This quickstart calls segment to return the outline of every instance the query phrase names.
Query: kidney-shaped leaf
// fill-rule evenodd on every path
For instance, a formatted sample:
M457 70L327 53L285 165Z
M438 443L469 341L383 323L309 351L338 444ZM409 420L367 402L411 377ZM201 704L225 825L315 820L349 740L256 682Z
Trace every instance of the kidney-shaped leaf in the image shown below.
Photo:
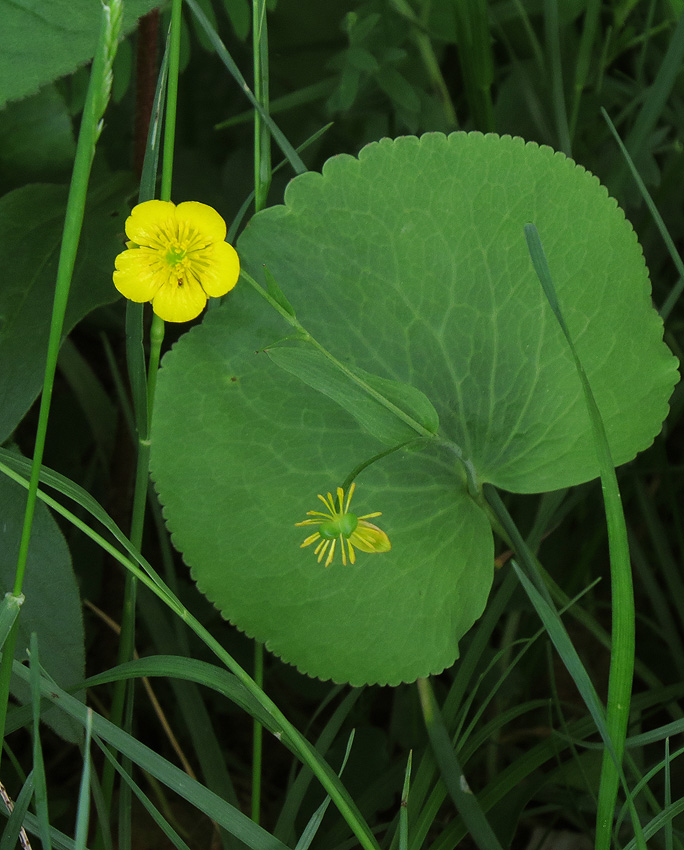
M676 377L676 361L663 343L663 325L652 307L646 267L633 230L597 179L560 153L508 137L458 133L386 140L365 147L357 158L339 155L326 163L322 174L307 173L290 182L283 205L255 215L237 244L244 265L257 278L267 266L306 329L357 375L372 375L374 388L394 387L394 397L436 411L429 418L442 437L458 445L480 480L521 493L555 489L591 479L598 471L582 391L571 358L531 265L522 228L530 221L539 229L564 314L603 415L616 464L626 462L651 443L662 422ZM384 456L357 475L354 512L384 512L376 522L391 538L391 552L358 555L356 565L321 567L310 548L298 548L308 531L293 525L317 507L316 494L332 491L360 464L385 450L393 429L369 407L354 416L342 380L323 387L324 372L301 356L271 359L262 351L284 335L283 321L245 285L164 359L154 420L152 467L170 528L200 588L233 623L309 674L353 682L395 683L440 670L458 656L458 642L482 611L492 580L492 537L484 512L467 494L461 465L445 448L414 445Z

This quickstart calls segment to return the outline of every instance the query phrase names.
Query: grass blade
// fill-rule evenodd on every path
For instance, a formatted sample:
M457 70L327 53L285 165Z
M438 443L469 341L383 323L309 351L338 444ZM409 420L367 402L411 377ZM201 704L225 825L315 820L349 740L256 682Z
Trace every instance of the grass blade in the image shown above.
M10 813L9 818L0 840L0 850L14 850L16 844L23 832L22 824L27 813L29 804L33 795L34 790L33 777L32 771L27 778L16 801L13 805L9 802L3 787L2 790L3 793L2 798Z
M86 733L83 755L83 767L79 791L76 824L75 839L74 843L76 850L85 850L88 832L90 811L90 775L91 771L90 746L92 731L92 709L87 709L85 729Z
M471 837L481 850L503 850L488 821L476 797L468 786L445 726L428 680L419 678L417 685L426 726L435 757L440 768L442 778L456 807L464 821Z
M585 372L564 319L538 233L533 223L525 226L525 235L534 268L550 306L568 344L582 387L591 423L594 444L598 459L607 525L610 557L613 623L609 681L607 723L614 753L608 749L604 752L598 806L596 850L605 850L609 848L623 753L629 717L635 654L635 618L634 597L626 526L617 479L603 422ZM634 813L635 832L639 833L638 822Z
M40 710L41 706L40 685L40 667L37 635L33 633L30 640L30 669L31 703L33 718L33 768L35 791L36 811L40 836L44 850L51 850L51 844L49 830L49 817L46 780L40 735Z

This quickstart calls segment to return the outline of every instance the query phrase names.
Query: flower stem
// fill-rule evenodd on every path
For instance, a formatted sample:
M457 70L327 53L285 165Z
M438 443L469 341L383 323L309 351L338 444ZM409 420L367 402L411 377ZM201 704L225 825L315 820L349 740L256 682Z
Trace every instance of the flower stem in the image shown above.
M150 431L158 367L165 322L154 313L150 333L150 351L147 375L146 403L138 413L137 429L138 441L130 540L139 551L142 545L149 476ZM172 182L179 67L180 33L182 0L173 0L168 53L168 73L164 129L161 200L170 200ZM134 656L137 589L137 578L129 572L126 577L118 654L118 664L131 660ZM112 722L130 732L133 709L133 687L123 680L115 684L110 717ZM113 794L114 768L108 761L103 772L102 791L108 807ZM144 358L134 356L129 364L132 384L144 382ZM136 332L140 333L140 339L129 346L129 350L138 350L142 343L142 319L136 323ZM122 788L122 809L126 811L126 798L131 791L125 784ZM140 195L139 202L151 199Z
M102 9L102 21L80 128L66 210L53 305L44 378L29 487L15 574L14 595L21 596L27 562L41 466L44 452L54 380L69 293L83 222L90 173L96 146L102 127L102 118L109 100L112 78L112 65L116 53L122 16L122 0L110 0ZM0 741L4 736L4 732L12 661L16 645L18 622L17 618L6 640L0 670Z

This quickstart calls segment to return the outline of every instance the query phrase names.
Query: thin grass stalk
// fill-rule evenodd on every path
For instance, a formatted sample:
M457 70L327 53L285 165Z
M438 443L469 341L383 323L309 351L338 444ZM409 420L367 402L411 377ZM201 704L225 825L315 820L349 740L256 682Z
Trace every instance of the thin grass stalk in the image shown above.
M253 724L252 761L251 806L251 816L253 821L259 825L260 821L262 776L263 730L263 725L255 718ZM254 641L254 660L253 677L256 685L263 690L264 678L264 647L260 641Z
M102 119L111 94L112 67L117 48L122 16L122 0L112 0L102 7L102 20L79 133L67 204L58 266L41 400L36 434L31 473L14 582L14 596L21 596L28 555L42 461L45 445L54 380L69 292L82 228L90 174L96 146L102 127ZM4 733L10 687L11 667L16 646L18 623L17 619L7 637L0 667L0 740L4 739Z
M671 807L672 803L671 772L670 768L671 764L670 759L670 740L668 736L665 740L665 752L664 803L665 808ZM672 821L669 821L665 828L665 850L673 850L674 846L674 838Z
M136 405L138 439L130 540L139 551L142 544L149 480L150 436L153 404L160 353L164 335L164 322L154 313L150 331L150 351L147 375L145 405ZM172 180L179 67L181 15L182 0L173 0L169 38L164 130L161 200L170 200ZM126 575L118 655L118 664L134 658L137 585L135 577L129 571ZM143 310L142 305L134 305L132 309L134 338L130 347L134 356L128 371L135 373L131 384L140 391L144 381L144 357L139 356L142 348ZM122 683L115 688L112 709L112 720L119 725L123 722L125 730L130 732L132 727L134 692L133 683ZM120 842L124 850L130 846L130 816L131 788L125 783L121 788L120 809ZM111 800L114 777L111 766L107 762L103 779L103 790L107 801ZM153 187L146 187L150 194Z
M470 109L471 117L478 129L484 132L492 132L495 126L491 88L494 78L494 67L489 26L489 13L486 0L463 0L453 5L457 23L457 38L460 65L463 77L465 92Z
M640 112L624 143L634 161L639 161L646 149L650 138L662 116L667 101L679 76L684 58L684 14L681 14L673 33L655 79L644 95ZM614 193L620 193L626 174L626 170L623 164L616 168L609 185Z
M90 746L92 731L92 720L93 714L92 709L88 708L85 729L86 734L83 755L83 767L79 789L76 823L74 846L74 850L86 850L86 846L90 816L90 779L91 769Z
M266 205L272 176L271 157L271 134L261 115L269 116L269 63L267 17L265 0L252 0L252 20L254 87L254 95L258 104L262 107L262 111L254 109L254 196L255 212L262 210ZM263 728L256 718L253 723L251 801L251 816L255 823L260 823L262 767ZM263 689L264 661L264 647L259 641L255 641L254 652L254 679L259 687Z
M144 341L144 305L128 301L126 305L126 361L132 400L131 433L137 441L139 450L144 447L149 431L148 395ZM160 127L167 86L169 58L169 47L168 42L160 70L152 115L147 137L147 144L138 198L139 203L154 198L160 146ZM109 718L117 725L122 725L128 685L116 682ZM102 776L102 794L106 808L110 811L115 775L110 763L106 761ZM129 637L119 638L119 659L126 659L133 650L134 636L132 629ZM122 621L128 616L127 609L132 601L130 583L133 578L126 572ZM136 476L141 476L142 464L137 464ZM98 848L104 837L102 832L98 837ZM144 478L147 485L147 474Z
M562 67L560 39L560 28L558 10L558 0L544 0L544 10L545 36L551 71L552 99L559 148L568 156L572 156L572 149L570 129L566 109Z
M606 749L604 753L600 780L595 850L609 850L622 761L629 719L635 655L635 617L634 596L626 524L615 469L602 419L583 367L564 319L538 233L533 224L525 225L525 233L532 262L550 306L568 344L581 384L592 427L593 438L599 466L608 534L611 575L612 617L612 634L607 711L607 725L615 756ZM634 828L639 838L639 824L633 811Z
M32 771L26 779L22 788L15 802L11 801L4 788L0 783L2 793L0 797L10 814L0 839L0 850L15 850L18 839L23 849L29 845L25 830L22 825L27 818L28 808L34 792L33 773Z
M481 850L503 850L488 821L475 794L470 790L448 733L444 724L428 679L420 679L416 682L425 724L435 757L439 766L441 776L457 809L465 824L472 839Z
M410 791L410 785L412 765L412 759L413 751L411 750L408 757L400 805L398 839L399 850L408 850L409 833L408 810L408 803Z
M432 87L438 96L443 110L446 127L450 130L458 130L458 120L454 105L428 32L427 20L430 9L429 4L424 4L420 19L416 14L408 0L391 0L391 4L397 13L410 22L411 32Z
M40 735L40 709L41 705L40 684L40 663L37 636L34 632L31 636L30 651L30 670L31 700L33 727L33 764L35 807L41 842L44 850L51 850L49 812L48 808L47 787Z
M575 67L574 88L573 92L569 128L570 140L574 138L577 127L577 123L582 95L589 73L593 49L598 28L601 5L600 0L588 0L584 14L582 33Z
M195 0L186 0L187 5L194 15L214 47L218 57L224 64L254 108L259 113L271 132L275 141L278 145L293 169L297 175L308 171L298 154L272 119L264 110L249 88L242 74L204 13Z
M105 757L111 764L113 769L117 771L125 783L131 786L132 791L150 816L170 842L179 850L191 850L188 846L159 811L126 771L121 767L111 754L107 745L100 741L97 735L93 735L92 739L102 752Z
M601 106L601 112L621 152L643 199L649 210L667 250L680 278L684 280L684 263L651 196L634 163L613 122L605 109ZM672 299L668 298L659 311L662 318L666 321L676 301L676 297Z

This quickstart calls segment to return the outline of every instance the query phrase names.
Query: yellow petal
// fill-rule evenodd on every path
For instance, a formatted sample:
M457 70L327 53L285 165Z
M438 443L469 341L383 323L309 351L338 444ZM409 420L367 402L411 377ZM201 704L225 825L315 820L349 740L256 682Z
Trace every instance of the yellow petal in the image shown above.
M337 540L333 539L330 543L330 548L328 556L325 563L325 568L329 567L333 560ZM325 551L325 547L318 558L320 563L322 556ZM343 563L347 564L344 555L344 550L342 554L343 559Z
M357 527L350 537L350 542L358 549L363 552L372 554L386 552L391 550L391 543L386 533L376 526L372 524L360 519Z
M116 257L113 278L114 286L127 298L136 302L143 302L150 301L156 294L167 279L167 272L155 251L145 248L133 248L123 252Z
M193 319L201 313L206 303L207 297L200 285L191 277L185 277L180 285L176 278L171 276L167 282L160 288L152 301L153 311L165 321L176 322L184 322Z
M136 244L157 248L167 249L169 241L176 239L177 230L175 205L171 201L150 200L135 206L125 224L125 230L129 239Z
M306 540L300 545L300 548L304 548L308 546L320 538L320 534L317 532L304 539Z
M195 232L197 238L205 245L215 242L224 242L226 235L226 225L224 220L215 209L205 204L193 201L180 203L176 208L176 217L181 234Z
M224 295L234 287L239 277L240 265L237 253L233 247L227 242L219 242L202 250L202 268L198 274L203 288L210 297L218 297ZM194 259L191 254L194 269Z

